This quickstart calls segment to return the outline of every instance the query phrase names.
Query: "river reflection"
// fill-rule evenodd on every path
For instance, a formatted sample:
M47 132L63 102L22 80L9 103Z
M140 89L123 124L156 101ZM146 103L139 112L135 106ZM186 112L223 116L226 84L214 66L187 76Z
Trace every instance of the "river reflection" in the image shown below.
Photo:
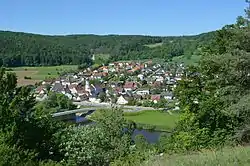
M163 134L167 132L155 131L140 129L135 129L133 134L132 137L133 141L135 139L136 135L140 135L139 134L144 136L147 141L147 142L152 143L157 143L162 133ZM93 122L84 117L76 117L76 119L68 120L69 121L67 122L76 123L80 125L92 125L96 123L94 122Z
M139 134L144 136L147 141L147 142L151 143L155 143L158 142L159 139L162 133L163 133L165 132L156 131L152 131L141 129L142 130L136 129L135 130L132 136L133 141L134 140L136 135L140 135Z

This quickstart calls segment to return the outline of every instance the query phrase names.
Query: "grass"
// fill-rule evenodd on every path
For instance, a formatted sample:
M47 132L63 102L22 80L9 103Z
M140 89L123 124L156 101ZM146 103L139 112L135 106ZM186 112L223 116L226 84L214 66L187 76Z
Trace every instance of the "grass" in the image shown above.
M147 125L154 126L155 128L155 130L167 131L170 129L174 128L179 117L179 114L174 114L170 115L169 113L157 111L141 111L143 112L131 113L126 113L124 114L126 119L133 121L136 123L147 126Z
M202 57L197 55L192 55L188 57L189 56L184 55L182 56L173 57L172 61L178 63L182 63L182 62L187 65L196 65L200 59Z
M96 60L97 59L102 59L106 60L110 58L110 54L94 54Z
M76 70L78 66L74 65L63 65L61 66L35 67L20 67L12 68L13 71L11 72L15 72L18 78L18 84L21 85L30 85L35 84L35 83L45 79L46 77L50 77L54 78L58 77L59 72L69 70ZM32 78L30 80L24 79L25 76L30 77Z
M249 166L250 164L250 157L249 159L250 153L250 147L239 147L235 148L227 148L222 150L216 151L208 151L197 154L185 155L181 155L165 156L154 158L155 159L141 165L145 166L184 166L188 165L193 166Z
M153 48L158 47L163 45L162 41L161 43L157 43L145 45L146 46L150 48Z

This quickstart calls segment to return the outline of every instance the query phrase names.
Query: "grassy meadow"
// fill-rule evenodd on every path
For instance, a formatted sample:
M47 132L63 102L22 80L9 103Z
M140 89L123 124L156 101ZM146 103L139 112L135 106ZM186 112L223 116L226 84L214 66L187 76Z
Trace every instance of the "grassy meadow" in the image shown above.
M250 157L249 159L250 153L250 147L239 147L235 148L226 148L222 150L216 151L207 151L195 154L185 155L176 155L157 157L152 160L142 164L142 166L249 166L250 164Z
M173 57L172 61L178 63L182 63L182 62L186 65L196 65L199 61L201 58L201 56L197 55L193 55L189 56L183 55L184 56L179 56Z
M133 121L136 123L141 124L147 125L154 126L156 130L168 130L174 128L179 117L179 114L175 113L174 114L170 114L166 112L154 111L141 111L143 112L131 113L124 113L126 119Z
M78 66L74 65L63 65L61 66L51 66L33 67L22 67L10 68L14 71L10 71L13 72L17 75L18 79L18 85L32 85L36 83L49 77L54 78L58 77L60 72L70 70L76 70ZM24 79L24 77L29 77L32 79Z
M161 43L157 43L145 45L146 46L150 48L153 48L158 47L163 45L162 41Z

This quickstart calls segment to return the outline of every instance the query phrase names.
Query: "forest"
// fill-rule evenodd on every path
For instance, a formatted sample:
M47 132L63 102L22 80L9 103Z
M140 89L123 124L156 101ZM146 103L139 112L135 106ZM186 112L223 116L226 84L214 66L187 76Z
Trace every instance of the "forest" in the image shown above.
M0 66L10 67L25 66L41 66L64 65L76 65L85 64L89 65L92 63L91 58L93 54L109 54L109 61L126 60L134 60L143 59L160 58L168 60L175 56L198 54L200 49L206 44L210 42L214 35L214 32L206 33L194 36L165 37L153 36L127 35L108 35L104 36L92 35L79 35L57 36L50 36L33 34L18 32L0 31ZM153 46L159 44L159 46Z

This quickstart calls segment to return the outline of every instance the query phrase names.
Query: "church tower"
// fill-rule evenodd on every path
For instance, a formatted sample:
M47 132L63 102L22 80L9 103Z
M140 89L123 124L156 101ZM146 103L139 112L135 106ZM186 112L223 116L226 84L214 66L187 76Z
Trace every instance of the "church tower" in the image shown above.
M90 93L91 92L90 87L89 81L90 80L86 79L85 84L85 91L89 92Z

